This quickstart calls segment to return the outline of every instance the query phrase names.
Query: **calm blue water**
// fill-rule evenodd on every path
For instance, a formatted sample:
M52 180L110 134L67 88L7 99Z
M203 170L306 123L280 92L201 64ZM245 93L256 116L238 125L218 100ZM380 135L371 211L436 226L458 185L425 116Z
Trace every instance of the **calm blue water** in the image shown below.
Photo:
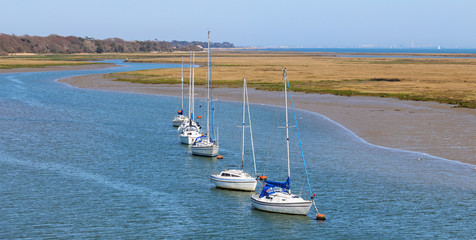
M54 80L68 76L175 66L169 65L124 63L125 67L102 70L83 71L0 74L0 239L27 238L233 238L247 239L263 236L275 239L292 238L308 239L318 237L330 239L366 238L375 239L398 238L447 238L470 239L476 235L476 171L474 167L415 153L381 148L367 144L350 132L319 115L302 111L297 112L302 140L313 190L318 194L318 209L329 218L324 223L313 220L314 212L307 217L282 215L251 210L250 193L220 190L213 187L208 178L210 172L222 170L226 160L230 164L240 164L240 138L241 104L221 101L216 102L216 121L219 125L221 153L226 159L220 160L192 156L187 146L179 144L176 130L170 124L180 104L180 98L76 89ZM282 127L283 117L282 108L258 105L251 108L258 169L270 179L285 180L284 129L273 127L275 121ZM296 137L295 133L291 134L293 163L292 176L294 193L306 192ZM205 103L198 100L196 109L202 110ZM246 169L252 169L248 158Z

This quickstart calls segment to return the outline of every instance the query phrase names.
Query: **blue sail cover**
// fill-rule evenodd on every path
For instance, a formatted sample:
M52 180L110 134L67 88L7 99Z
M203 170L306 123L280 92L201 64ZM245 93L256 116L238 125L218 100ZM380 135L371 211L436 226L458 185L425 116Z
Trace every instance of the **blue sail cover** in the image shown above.
M290 188L290 179L289 176L285 182L278 182L274 181L264 180L265 183L278 187L282 188L284 190L289 190Z
M195 139L195 143L199 143L203 141L202 140L206 138L206 136L204 135L201 136Z
M196 138L194 143L199 143L203 141L203 140L207 138L207 136L205 135L203 135L201 136L197 138ZM210 138L209 137L209 142L214 143L214 141Z
M290 179L289 176L285 182L280 182L265 180L264 181L266 184L261 192L259 197L261 198L262 197L268 196L271 194L275 193L274 188L274 187L278 187L283 189L284 190L289 190L290 188Z
M273 190L274 185L266 184L263 188L262 192L261 192L259 197L261 198L266 196L270 196L268 195L275 193L274 188Z

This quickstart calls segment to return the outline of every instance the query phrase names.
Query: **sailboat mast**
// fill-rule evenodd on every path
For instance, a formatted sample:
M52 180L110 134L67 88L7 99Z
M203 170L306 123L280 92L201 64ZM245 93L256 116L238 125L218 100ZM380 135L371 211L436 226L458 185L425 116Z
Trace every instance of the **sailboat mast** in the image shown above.
M284 68L283 73L284 86L285 98L285 109L286 127L286 136L287 154L287 159L288 175L289 180L290 178L290 163L289 144L289 133L288 114L287 95L287 81L286 68ZM289 191L290 193L290 190Z
M182 107L181 105L182 114L183 116L184 96L184 90L183 79L184 81L183 74L183 57L182 55L182 59L181 74L181 82L182 98Z
M246 79L244 76L243 81L243 110L242 127L242 161L241 170L243 170L244 166L244 147L245 129L245 100L246 102L245 95L246 83Z
M191 120L191 100L192 94L191 90L192 82L192 53L190 50L190 64L189 68L190 72L189 81L189 95L188 112L188 116L191 123L192 118Z
M193 50L192 65L192 87L191 85L192 91L192 97L191 95L192 103L191 118L193 121L194 115L194 69L195 57L195 53Z
M212 138L216 137L214 135L214 113L213 94L213 83L212 78L211 63L210 44L210 31L208 31L208 54L209 70L210 88L210 96L211 114L211 136ZM218 134L218 124L217 126L217 136ZM217 138L218 140L218 135Z
M207 70L207 138L211 138L209 128L210 107L210 31L208 31L208 50L207 63L208 61Z

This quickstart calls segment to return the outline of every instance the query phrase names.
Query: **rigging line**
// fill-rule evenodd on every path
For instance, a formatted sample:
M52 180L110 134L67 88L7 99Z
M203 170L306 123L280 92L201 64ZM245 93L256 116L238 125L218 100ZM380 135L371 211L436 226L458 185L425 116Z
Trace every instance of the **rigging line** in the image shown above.
M290 99L292 107L294 118L297 132L299 143L301 153L305 171L308 185L310 194L312 194L312 191L310 183L309 177L305 160L303 152L302 144L301 140L298 126L296 117L295 110L290 89L289 80L286 73L285 74L286 82L288 86L289 94Z
M273 124L271 130L270 138L269 139L268 143L268 147L266 156L265 165L263 172L264 175L266 172L268 162L269 158L269 155L271 148L272 137L274 133L274 126L276 125L276 121L277 117L278 108L275 109L275 114Z

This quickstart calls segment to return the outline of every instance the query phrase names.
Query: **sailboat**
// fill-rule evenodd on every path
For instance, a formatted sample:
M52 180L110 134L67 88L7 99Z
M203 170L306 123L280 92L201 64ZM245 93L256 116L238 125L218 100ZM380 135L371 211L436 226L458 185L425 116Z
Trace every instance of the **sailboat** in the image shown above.
M253 207L260 210L271 212L300 215L307 215L314 201L313 199L315 195L311 197L311 200L306 200L299 196L291 193L290 159L289 146L289 126L288 119L287 86L289 83L286 72L284 68L283 73L285 96L286 139L287 161L287 180L284 182L280 182L264 180L265 184L260 194L253 194L251 197L251 202ZM308 181L309 189L311 191L309 180L307 177ZM302 146L301 149L301 153L303 157L302 148ZM293 107L293 114L294 112L294 105ZM296 130L297 128L297 121L296 123ZM292 97L291 102L292 104Z
M181 109L182 110L178 111L178 115L173 119L173 125L174 127L178 127L183 123L187 121L188 121L188 117L183 114L184 104L184 88L183 65L183 57L182 57L181 76L181 88L182 98L181 105Z
M210 31L208 31L208 57L207 80L207 131L205 135L201 136L195 140L191 148L191 151L193 155L212 157L218 156L219 147L218 142L213 139L213 110L214 112L213 103L212 86L211 81L210 54ZM210 103L211 103L212 113L210 117ZM212 119L212 124L210 129L210 118ZM211 133L212 133L210 136L210 130L212 130Z
M196 139L201 136L200 130L201 128L199 124L193 120L194 118L194 68L195 58L195 54L193 51L193 56L191 55L191 66L190 77L189 100L189 117L188 121L183 122L181 126L179 127L178 131L180 132L179 137L182 144L186 144L190 145L194 143Z
M257 180L248 173L244 171L244 156L245 134L245 116L246 108L245 103L248 107L248 117L250 132L252 152L253 154L254 172L256 175L256 169L254 149L251 124L251 119L249 105L248 95L246 81L246 77L243 80L243 110L242 133L241 160L242 160L240 169L226 169L218 174L212 174L209 179L219 188L235 190L250 191L254 191L256 187Z

